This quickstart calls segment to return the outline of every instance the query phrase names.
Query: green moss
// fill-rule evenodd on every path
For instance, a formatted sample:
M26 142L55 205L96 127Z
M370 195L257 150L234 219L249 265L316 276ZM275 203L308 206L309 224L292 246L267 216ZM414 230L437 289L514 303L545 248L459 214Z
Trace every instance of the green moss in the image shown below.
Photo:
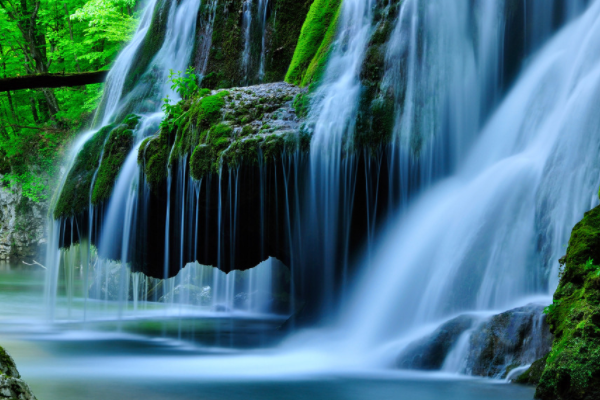
M515 382L521 384L533 385L537 385L540 380L545 367L548 356L546 356L534 362L529 369L517 377Z
M252 137L247 139L241 139L234 142L231 145L222 155L223 162L230 167L237 167L244 163L251 165L258 163L258 157L260 145L263 140L261 137Z
M109 125L100 129L83 147L77 156L71 169L65 181L65 183L56 203L54 210L54 219L76 216L80 214L86 210L89 205L90 199L90 191L94 175L99 166L101 153L105 142L110 133L114 129L114 125Z
M213 27L212 38L212 44L207 63L207 73L202 80L201 85L203 87L212 89L227 88L241 84L243 79L241 63L244 44L242 33L241 17L243 8L243 0L228 0L225 2L220 2L217 6ZM197 59L199 55L195 53L194 58ZM202 47L197 45L194 48L199 49ZM196 34L197 41L201 36ZM199 27L203 24L198 24Z
M4 375L9 377L20 378L19 374L14 361L10 355L0 346L0 375Z
M167 165L168 165L169 147L168 133L165 133L164 127L156 137L146 139L141 145L139 149L138 162L143 165L143 168L146 181L150 186L151 188L156 189L166 182L168 174Z
M327 55L335 37L336 30L342 3L341 0L315 0L311 6L302 28L291 64L286 75L285 80L290 83L304 86L312 81L318 70L322 69L326 61Z
M246 125L242 128L241 135L242 136L247 136L252 135L256 132L254 128L250 125Z
M116 179L119 173L120 169L133 145L134 141L134 135L132 130L125 123L112 131L105 146L102 159L94 185L92 196L92 204L98 204L110 197Z
M295 98L293 103L297 116L301 118L307 118L310 108L310 101L311 99L309 93L299 93Z
M376 26L375 30L370 39L361 70L360 77L362 86L360 96L354 141L353 145L355 149L367 149L374 153L390 141L394 126L396 115L395 97L382 85L385 71L385 55L389 38L398 10L398 0L393 0L385 6L379 4L374 10Z
M213 142L216 140L223 139L223 138L230 139L232 135L233 131L231 127L229 125L222 123L221 123L212 127L209 132L209 140Z
M280 135L271 135L266 137L263 143L261 143L261 147L265 161L270 161L278 157L282 154L284 149L285 141L284 137Z
M387 144L390 140L393 131L395 120L395 105L393 100L390 96L380 97L372 99L368 91L364 90L361 94L361 99L357 121L357 128L355 133L354 142L355 148L360 149L366 148L374 152L383 145Z
M138 152L138 159L137 157L138 164L142 164L144 161L145 150L148 144L148 142L153 138L148 137L141 142Z
M196 145L203 142L207 132L211 127L222 119L222 113L221 111L225 104L225 98L230 93L226 91L222 91L214 95L206 96L199 99L192 100L188 110L177 121L177 132L173 151L170 162L172 163L176 158L191 154Z
M190 159L190 174L194 179L199 180L206 175L212 172L212 167L214 159L212 154L214 153L212 149L209 145L201 144L196 147Z
M600 268L592 260L600 260L600 206L585 214L581 222L576 225L572 232L566 256L562 261L567 262L554 297L553 305L546 309L551 332L556 336L536 393L536 397L542 399L561 399L578 400L590 399L600 392Z
M335 15L315 56L312 60L308 67L300 85L304 87L309 85L314 88L319 84L326 69L336 36L338 28L339 17L341 13L341 5Z

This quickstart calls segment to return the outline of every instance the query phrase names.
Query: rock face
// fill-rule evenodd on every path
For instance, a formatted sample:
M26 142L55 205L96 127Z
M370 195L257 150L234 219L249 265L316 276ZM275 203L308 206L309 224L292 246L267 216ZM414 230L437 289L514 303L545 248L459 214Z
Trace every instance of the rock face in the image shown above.
M514 368L530 364L547 354L550 350L552 340L542 307L534 304L504 312L484 320L468 315L462 315L445 323L430 335L412 344L401 353L397 360L397 367L424 370L440 370L450 353L455 349L463 335L468 335L468 345L461 356L463 359L461 372L472 375L488 377L504 377Z
M554 295L553 304L548 307L548 322L555 337L552 349L545 363L545 368L536 391L536 397L545 400L588 400L600 398L600 206L584 214L584 218L573 228L566 255L560 262L565 265L561 273L560 283Z
M511 310L495 316L475 329L470 338L470 351L467 360L467 372L473 375L491 377L505 377L510 370L517 367L530 364L544 356L551 350L552 337L543 312L543 307L539 305L529 305L524 307Z
M36 400L36 398L27 384L20 379L20 375L12 358L1 346L0 348L0 399L13 400Z
M397 360L397 367L404 369L433 370L441 369L446 358L452 349L457 343L463 333L470 329L475 322L475 318L468 316L460 316L445 323L432 334L412 344L400 354Z
M33 202L22 196L20 192L11 192L5 187L0 186L0 260L31 258L39 256L41 252L45 250L46 237L45 226L47 210L47 203L43 202L37 203Z

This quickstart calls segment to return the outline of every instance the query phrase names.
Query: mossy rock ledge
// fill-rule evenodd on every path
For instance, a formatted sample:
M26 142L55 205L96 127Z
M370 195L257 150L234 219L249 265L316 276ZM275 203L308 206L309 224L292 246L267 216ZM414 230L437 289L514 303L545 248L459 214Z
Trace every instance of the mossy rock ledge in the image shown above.
M14 399L25 400L35 400L36 398L27 384L22 380L20 375L12 358L1 346L0 349L0 399L5 399L10 400Z
M55 219L74 217L78 216L85 212L91 203L95 205L100 204L109 198L119 171L133 145L133 132L139 121L139 117L135 115L128 115L121 123L108 125L101 128L87 141L79 152L68 174L63 187L55 203L53 215Z
M555 337L551 351L545 363L545 367L536 391L536 398L546 400L591 400L600 398L600 206L584 214L584 218L573 228L566 256L560 260L564 266L559 285L554 295L553 304L546 309L551 330Z
M199 94L193 98L179 103L183 113L177 117L170 117L157 136L146 139L140 146L138 160L143 166L147 183L154 188L160 187L166 180L169 166L182 161L189 163L191 177L199 180L210 174L219 174L222 168L237 168L243 164L253 166L269 164L286 152L291 153L298 151L308 152L310 144L310 135L304 128L302 119L297 115L294 105L294 98L305 91L297 87L283 82L220 90L201 90Z

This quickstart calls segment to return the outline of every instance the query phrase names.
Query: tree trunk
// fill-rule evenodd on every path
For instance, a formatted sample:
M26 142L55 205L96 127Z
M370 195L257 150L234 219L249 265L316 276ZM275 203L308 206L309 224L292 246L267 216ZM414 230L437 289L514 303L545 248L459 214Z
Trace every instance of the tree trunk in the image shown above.
M30 97L31 110L33 118L35 123L38 124L40 123L37 111L36 104L34 97Z
M68 23L71 41L74 42L74 38L73 33L72 24L66 3L64 3L64 8ZM75 54L75 64L78 72L82 72L81 71L77 58L77 54Z

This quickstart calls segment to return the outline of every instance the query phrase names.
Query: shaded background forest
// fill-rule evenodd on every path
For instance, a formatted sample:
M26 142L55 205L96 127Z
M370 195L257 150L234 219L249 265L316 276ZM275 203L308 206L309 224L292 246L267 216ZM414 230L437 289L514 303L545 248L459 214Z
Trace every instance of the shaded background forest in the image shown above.
M129 40L134 32L141 9L136 0L44 0L0 0L0 78L4 78L49 73L75 73L91 71L107 70L123 45ZM34 201L44 200L49 196L48 183L54 176L66 144L77 132L90 124L93 111L100 100L103 83L84 86L3 91L0 87L0 175L5 186L13 189L20 188L24 196Z

